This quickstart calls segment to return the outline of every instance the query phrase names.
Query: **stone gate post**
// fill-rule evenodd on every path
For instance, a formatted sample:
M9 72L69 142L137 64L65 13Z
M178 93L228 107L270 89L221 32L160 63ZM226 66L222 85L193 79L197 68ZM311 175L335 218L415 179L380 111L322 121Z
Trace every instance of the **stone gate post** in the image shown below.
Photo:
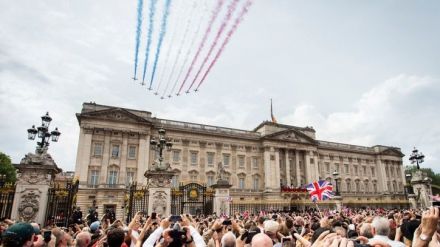
M38 154L29 153L21 160L20 164L14 164L18 171L16 186L11 218L15 220L19 220L29 222L35 222L44 226L47 206L48 202L48 191L55 177L55 175L61 172L52 158L47 152L37 153Z

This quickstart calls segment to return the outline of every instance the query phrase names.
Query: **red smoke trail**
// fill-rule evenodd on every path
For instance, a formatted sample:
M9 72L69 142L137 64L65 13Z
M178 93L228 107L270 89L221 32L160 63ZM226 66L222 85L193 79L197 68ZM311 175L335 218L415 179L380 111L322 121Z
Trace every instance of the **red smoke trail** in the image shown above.
M234 24L233 25L227 34L227 36L221 46L213 60L206 71L198 85L195 90L196 92L206 78L208 74L217 61L220 56L224 50L230 39L232 35L233 35L244 16L248 11L253 2L253 0L248 0L243 7L239 15L235 20Z
M194 84L211 55L219 40L221 35L225 29L228 23L232 17L232 15L236 8L238 3L241 0L233 0L229 6L228 7L228 12L223 21L212 44L200 67L187 91L187 94Z
M186 75L177 94L178 95L179 95L182 89L192 70L194 65L196 62L200 53L204 46L209 34L210 34L212 27L212 26L220 11L225 1L226 0L219 0L217 5L212 15L207 28L203 37L202 41L199 46L197 51L193 59Z

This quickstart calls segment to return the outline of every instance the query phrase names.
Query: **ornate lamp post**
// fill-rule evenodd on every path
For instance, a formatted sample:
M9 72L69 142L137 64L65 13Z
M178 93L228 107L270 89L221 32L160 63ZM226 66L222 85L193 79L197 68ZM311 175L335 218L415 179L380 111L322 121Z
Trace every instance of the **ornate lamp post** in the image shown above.
M411 154L409 160L410 160L412 164L416 163L417 169L418 170L420 170L420 166L419 164L424 162L424 160L425 156L421 152L419 153L417 149L414 146L414 149Z
M159 162L156 167L155 170L160 171L164 171L168 169L168 165L167 167L163 162L164 158L163 157L163 150L166 149L167 151L171 151L172 145L173 145L170 139L167 140L165 136L166 130L162 127L158 130L159 136L157 141L155 137L151 138L150 145L151 143L151 148L156 151L159 151Z
M331 174L333 175L335 179L336 189L336 194L334 195L339 196L340 196L339 188L338 183L339 177L338 179L339 174L336 170Z
M28 139L33 141L38 133L38 137L42 140L37 142L37 147L36 152L41 154L42 153L46 151L49 145L49 142L51 138L52 142L57 142L61 133L62 132L59 132L57 126L54 131L49 132L49 126L52 120L52 118L50 117L48 112L47 111L45 115L41 117L42 121L42 125L36 128L34 124L30 129L27 130L28 134Z

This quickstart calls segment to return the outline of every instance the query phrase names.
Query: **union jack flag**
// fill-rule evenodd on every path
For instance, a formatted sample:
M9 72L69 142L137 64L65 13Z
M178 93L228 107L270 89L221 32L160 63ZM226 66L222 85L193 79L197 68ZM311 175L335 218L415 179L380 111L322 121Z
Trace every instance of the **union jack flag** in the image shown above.
M308 191L313 202L319 201L321 200L325 200L329 199L333 197L333 188L331 183L325 180L318 180L320 181L315 181L307 185L306 187Z

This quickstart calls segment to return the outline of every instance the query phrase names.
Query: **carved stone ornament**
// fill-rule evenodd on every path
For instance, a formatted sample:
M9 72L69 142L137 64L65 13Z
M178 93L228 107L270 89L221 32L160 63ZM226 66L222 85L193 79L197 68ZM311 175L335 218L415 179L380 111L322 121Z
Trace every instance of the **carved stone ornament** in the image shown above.
M167 206L167 194L163 191L156 191L153 195L153 202L152 206L153 212L155 212L158 214L162 214L162 215L166 212Z
M35 191L31 191L26 194L22 196L22 201L20 202L18 210L20 219L22 219L27 222L32 221L34 220L39 209L39 201L38 199L39 195L35 194Z
M158 176L156 177L151 177L149 183L150 186L153 187L167 187L171 185L171 179L166 177Z
M29 153L25 155L25 157L21 160L20 164L25 165L42 165L53 166L54 164L54 162L50 154L46 153L38 154Z
M44 171L28 171L24 173L21 173L19 178L22 184L49 184L50 182L50 176L46 176L48 175L42 172Z
M148 180L148 186L151 187L171 187L171 182L173 175L174 177L174 172L170 171L161 171L151 170L147 170L144 175Z

